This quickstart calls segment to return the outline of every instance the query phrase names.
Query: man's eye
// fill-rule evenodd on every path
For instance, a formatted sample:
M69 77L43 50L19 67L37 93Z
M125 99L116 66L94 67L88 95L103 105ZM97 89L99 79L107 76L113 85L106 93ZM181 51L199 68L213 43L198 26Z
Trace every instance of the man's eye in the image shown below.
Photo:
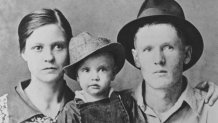
M38 52L42 51L43 47L41 46L35 46L31 48L33 49L33 50Z
M60 50L64 49L64 45L62 44L57 44L54 46L54 50Z
M143 52L149 52L153 49L149 47L145 48L144 47Z

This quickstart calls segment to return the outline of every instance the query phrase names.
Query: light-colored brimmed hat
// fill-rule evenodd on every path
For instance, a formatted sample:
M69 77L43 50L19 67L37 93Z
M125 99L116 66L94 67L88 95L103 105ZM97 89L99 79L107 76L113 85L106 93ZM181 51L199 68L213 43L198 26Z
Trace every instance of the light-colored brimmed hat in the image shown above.
M199 59L202 54L203 50L203 41L202 37L200 33L196 28L195 26L185 19L184 13L181 7L176 1L172 0L145 0L141 7L140 11L139 11L137 19L134 20L125 25L120 31L117 38L117 41L121 43L125 48L126 54L126 58L132 65L136 67L132 54L131 50L134 48L134 39L135 35L139 28L149 23L159 21L173 24L174 25L180 29L184 34L186 36L187 44L192 46L192 53L191 60L188 64L184 64L184 68L183 69L184 71L188 69L194 65Z
M84 33L81 33L75 37L72 38L69 44L69 52L70 64L64 68L65 73L71 78L75 80L76 80L77 71L76 70L80 61L81 61L91 55L100 52L108 52L112 53L114 57L115 63L117 66L117 73L120 71L124 64L125 60L125 53L124 48L120 43L112 42L108 39L99 37L95 37L90 34L86 32L82 32Z

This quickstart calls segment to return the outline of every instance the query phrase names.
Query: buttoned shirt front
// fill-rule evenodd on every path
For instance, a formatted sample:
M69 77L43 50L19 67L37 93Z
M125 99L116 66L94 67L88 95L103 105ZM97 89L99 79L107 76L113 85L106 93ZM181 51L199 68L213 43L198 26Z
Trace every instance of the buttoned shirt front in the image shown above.
M154 123L218 123L218 102L216 102L213 106L209 106L209 105L204 103L204 99L206 95L206 93L197 89L193 88L188 84L187 80L184 76L183 82L187 83L185 89L180 96L177 101L168 111L164 112L161 118L151 109L148 105L144 104L142 93L146 93L147 92L142 92L142 85L144 81L138 87L135 91L133 95L137 103L137 109L139 114L138 116L141 122Z

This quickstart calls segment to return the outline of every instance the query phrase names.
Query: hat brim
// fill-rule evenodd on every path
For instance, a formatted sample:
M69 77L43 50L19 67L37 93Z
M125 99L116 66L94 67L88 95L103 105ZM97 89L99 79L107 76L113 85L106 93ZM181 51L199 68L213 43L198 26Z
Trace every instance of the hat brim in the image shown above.
M194 65L199 59L202 54L204 45L203 46L203 41L202 37L200 33L193 24L184 19L169 15L156 15L154 16L150 16L139 18L130 22L123 27L118 34L117 39L118 42L122 44L125 48L126 59L134 66L137 68L134 62L134 61L131 50L134 49L134 39L135 35L139 28L144 26L145 24L150 23L157 21L159 21L173 24L180 28L184 33L186 37L187 41L188 44L192 46L192 51L191 60L188 64L184 64L183 72L184 71L188 69Z
M76 80L77 70L77 68L81 61L82 61L92 55L96 53L103 52L109 52L113 54L115 61L116 66L117 64L117 72L116 70L117 74L122 68L125 62L125 50L123 46L121 44L117 43L111 43L107 45L106 45L103 47L94 51L89 53L89 54L82 58L78 59L75 63L68 65L63 68L66 74L67 75L71 78L75 80Z

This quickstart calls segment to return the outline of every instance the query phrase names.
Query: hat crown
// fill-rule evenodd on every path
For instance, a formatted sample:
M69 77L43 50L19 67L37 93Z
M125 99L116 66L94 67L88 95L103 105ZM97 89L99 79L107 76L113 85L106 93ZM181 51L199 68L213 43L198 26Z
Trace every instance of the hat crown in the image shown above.
M145 0L140 9L137 17L138 18L149 16L162 15L169 15L174 16L185 19L185 16L183 11L180 5L174 0Z
M119 43L113 42L110 40L106 38L98 37L93 36L87 32L83 32L78 35L70 40L69 47L69 54L70 64L66 66L63 68L66 74L67 75L71 78L75 80L76 80L77 70L80 63L87 58L88 58L93 55L98 53L102 53L107 52L112 54L115 61L116 67L117 68L114 72L118 73L121 69L123 66L125 62L125 51L123 46Z
M90 34L86 32L84 32L75 37L71 39L69 46L70 62L71 64L74 63L90 54L90 53L95 51L105 46L110 44L112 42L108 39L99 37L95 37Z

